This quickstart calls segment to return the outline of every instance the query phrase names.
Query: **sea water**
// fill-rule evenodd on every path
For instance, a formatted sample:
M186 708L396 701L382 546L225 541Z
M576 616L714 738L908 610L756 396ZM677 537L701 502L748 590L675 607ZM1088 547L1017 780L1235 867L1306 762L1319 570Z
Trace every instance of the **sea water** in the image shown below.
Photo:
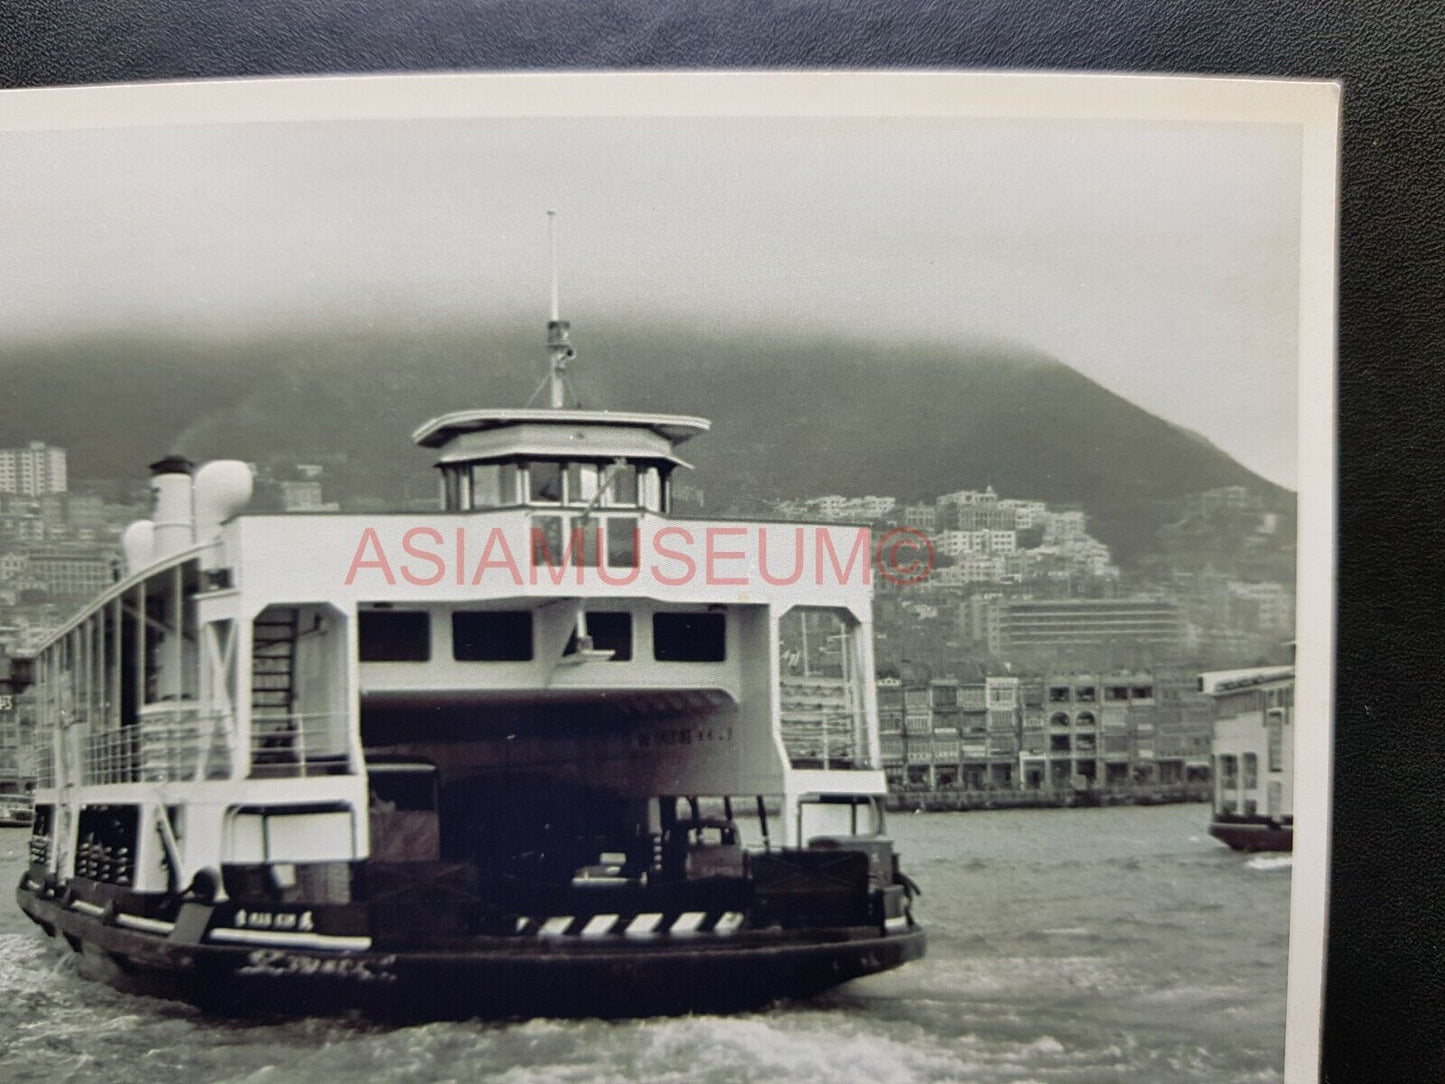
M104 1084L308 1084L474 1082L723 1082L727 1081L910 1082L1248 1082L1282 1078L1289 859L1235 854L1207 837L1208 806L1178 806L892 815L888 825L909 873L925 891L916 908L931 937L926 959L815 998L742 1015L621 1021L539 1019L520 1023L454 1022L400 1027L343 1018L241 1023L208 1017L183 1005L125 995L77 977L73 960L27 921L12 900L25 856L26 830L0 830L0 1079L10 1084L49 1081Z

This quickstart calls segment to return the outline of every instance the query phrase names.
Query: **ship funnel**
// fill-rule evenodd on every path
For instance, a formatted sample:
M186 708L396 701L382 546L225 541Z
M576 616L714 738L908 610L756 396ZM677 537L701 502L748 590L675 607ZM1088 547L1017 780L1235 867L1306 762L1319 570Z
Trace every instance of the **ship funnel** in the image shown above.
M138 520L128 525L121 536L121 544L126 566L127 574L132 574L148 566L153 561L154 547L154 523L150 520Z
M154 543L153 560L159 560L187 549L195 543L192 492L192 463L183 457L172 455L151 464L152 478L150 484L153 501Z
M251 468L240 460L215 460L207 463L196 473L194 483L195 536L197 542L204 543L215 539L221 525L245 508L253 495L254 479Z

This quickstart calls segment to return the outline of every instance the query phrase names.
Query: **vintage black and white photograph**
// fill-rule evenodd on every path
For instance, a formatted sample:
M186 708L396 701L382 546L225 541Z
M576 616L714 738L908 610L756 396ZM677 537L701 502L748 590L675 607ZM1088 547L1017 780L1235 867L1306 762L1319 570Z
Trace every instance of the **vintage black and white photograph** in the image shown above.
M1324 83L1146 77L820 73L426 76L264 80L0 92L0 989L0 1060L16 1082L509 1081L1232 1082L1313 1080L1318 1056L1331 734L1336 86Z

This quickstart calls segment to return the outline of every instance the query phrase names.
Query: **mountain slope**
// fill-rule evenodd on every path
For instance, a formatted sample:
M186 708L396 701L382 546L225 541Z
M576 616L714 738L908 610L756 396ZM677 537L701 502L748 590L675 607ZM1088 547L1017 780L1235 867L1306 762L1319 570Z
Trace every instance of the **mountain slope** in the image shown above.
M1089 514L1091 530L1129 564L1151 544L1169 497L1222 485L1245 484L1273 502L1293 499L1198 436L1139 409L1050 357L1010 345L879 344L796 333L700 333L691 329L590 326L575 336L581 356L573 368L588 406L697 413L713 418L713 432L687 446L711 513L764 497L879 493L916 501L958 488L992 485L1001 494L1079 505ZM543 372L539 333L519 323L516 329L374 327L344 332L271 333L200 341L156 334L0 347L0 374L7 392L0 410L0 447L38 438L69 448L75 478L138 475L148 461L172 449L197 457L307 460L344 450L347 461L328 466L328 488L338 495L429 495L429 454L410 447L407 436L421 421L451 409L522 404Z

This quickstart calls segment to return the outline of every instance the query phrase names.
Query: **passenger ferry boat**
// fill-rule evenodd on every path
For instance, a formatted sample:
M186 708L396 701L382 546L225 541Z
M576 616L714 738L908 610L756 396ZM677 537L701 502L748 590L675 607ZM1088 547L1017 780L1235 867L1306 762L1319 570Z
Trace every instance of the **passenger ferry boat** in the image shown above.
M1292 851L1293 835L1294 667L1277 666L1242 670L1212 672L1201 675L1201 690L1213 697L1215 721L1212 747L1213 813L1209 834L1238 851Z
M40 648L33 667L41 729L48 737L20 906L43 930L80 955L82 972L120 986L236 1013L310 1013L352 1008L401 1017L651 1014L740 1008L811 993L921 957L925 939L910 910L915 891L884 832L871 633L870 539L862 527L688 520L672 513L670 488L682 445L710 428L702 417L584 410L572 404L564 370L574 354L553 294L548 407L456 411L421 425L413 440L436 453L444 510L431 514L245 513L253 478L245 463L164 458L152 466L153 517L125 531L126 575Z

